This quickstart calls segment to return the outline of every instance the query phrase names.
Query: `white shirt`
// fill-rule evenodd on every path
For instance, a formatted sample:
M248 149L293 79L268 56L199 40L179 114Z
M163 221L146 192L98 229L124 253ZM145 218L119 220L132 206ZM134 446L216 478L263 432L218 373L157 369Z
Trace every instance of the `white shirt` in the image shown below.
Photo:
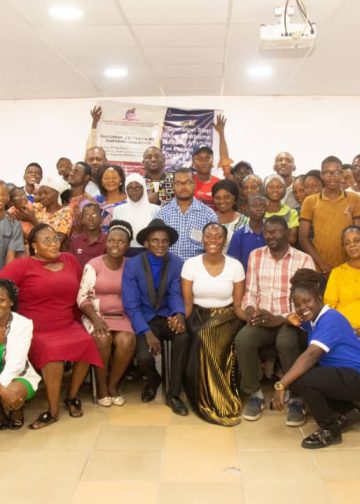
M12 313L13 317L7 337L5 363L4 369L0 374L0 384L6 388L15 378L22 377L28 381L36 392L38 384L41 379L30 363L26 364L28 360L28 354L33 334L33 321L16 313Z
M233 284L244 280L245 276L243 267L239 261L231 257L225 256L225 262L223 271L219 275L215 276L209 274L203 263L203 254L189 259L184 264L182 270L181 277L185 279L193 282L193 300L194 304L207 308L215 308L229 306L233 301Z

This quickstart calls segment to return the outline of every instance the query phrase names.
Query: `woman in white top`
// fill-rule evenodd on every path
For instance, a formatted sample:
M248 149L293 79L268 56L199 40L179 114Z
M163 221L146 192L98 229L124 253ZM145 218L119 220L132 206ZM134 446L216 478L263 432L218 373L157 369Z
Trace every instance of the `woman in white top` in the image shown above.
M132 173L126 177L125 186L127 197L127 202L124 204L115 208L113 215L113 219L117 219L126 221L130 223L132 227L134 237L136 237L139 231L146 227L154 217L155 213L159 208L158 206L149 202L144 178L139 173ZM130 247L126 255L129 257L136 255L144 251L144 248L134 238L131 242Z
M233 340L241 325L241 319L244 315L241 309L241 301L243 296L245 275L241 263L235 259L224 255L222 251L227 238L227 228L220 223L208 223L203 230L203 245L205 253L187 260L182 269L182 287L188 328L192 335L192 340L186 376L187 395L194 409L201 417L210 422L226 426L236 425L240 422L241 412L241 403L236 384L235 368L236 360L233 344Z
M37 390L40 377L35 371L27 359L33 333L33 324L31 320L13 312L17 309L17 287L10 280L0 280L0 429L18 429L24 424L23 409L24 402L32 398Z

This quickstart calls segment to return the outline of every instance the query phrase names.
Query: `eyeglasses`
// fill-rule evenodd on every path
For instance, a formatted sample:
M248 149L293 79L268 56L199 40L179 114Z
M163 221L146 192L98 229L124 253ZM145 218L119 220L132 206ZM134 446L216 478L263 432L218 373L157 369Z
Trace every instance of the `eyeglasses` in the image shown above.
M48 246L52 244L58 244L60 242L60 238L56 235L52 238L48 237L38 241L44 245Z
M341 170L337 170L329 171L331 170L326 170L321 173L325 176L331 177L330 176L338 177L340 177L342 176L342 172Z

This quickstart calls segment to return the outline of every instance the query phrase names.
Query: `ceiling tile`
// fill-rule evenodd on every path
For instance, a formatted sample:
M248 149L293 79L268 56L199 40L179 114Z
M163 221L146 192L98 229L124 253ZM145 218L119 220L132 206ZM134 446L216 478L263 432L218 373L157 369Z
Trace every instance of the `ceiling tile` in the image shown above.
M193 23L199 24L216 23L223 23L227 21L228 0L182 0L178 2L166 0L152 0L148 2L141 0L117 0L129 22L135 24L180 24L184 23L188 24Z
M224 49L220 47L212 48L200 48L196 47L186 48L144 48L145 53L152 64L206 64L204 65L213 64L223 64Z
M159 47L163 46L168 47L201 46L208 47L225 45L226 25L202 25L198 24L196 25L133 25L134 32L139 43L145 46L154 47Z
M168 78L177 77L209 77L216 78L222 77L223 71L223 66L219 64L217 65L188 65L185 64L181 65L153 65L152 69L155 75L159 77L170 77Z

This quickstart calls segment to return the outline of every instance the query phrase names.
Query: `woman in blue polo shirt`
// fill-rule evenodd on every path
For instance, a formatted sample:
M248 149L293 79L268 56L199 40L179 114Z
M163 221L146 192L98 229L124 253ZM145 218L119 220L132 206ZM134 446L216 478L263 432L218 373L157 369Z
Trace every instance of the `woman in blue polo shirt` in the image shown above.
M320 428L302 441L302 447L307 448L321 448L342 442L342 433L355 421L360 421L360 412L352 402L360 399L360 341L350 324L343 315L324 304L320 292L320 274L312 270L306 269L301 269L291 278L291 299L294 305L296 313L289 316L289 323L301 326L308 334L308 348L296 361L290 370L275 385L275 393L272 403L274 409L282 409L284 405L285 389L289 386L294 394L303 398Z

